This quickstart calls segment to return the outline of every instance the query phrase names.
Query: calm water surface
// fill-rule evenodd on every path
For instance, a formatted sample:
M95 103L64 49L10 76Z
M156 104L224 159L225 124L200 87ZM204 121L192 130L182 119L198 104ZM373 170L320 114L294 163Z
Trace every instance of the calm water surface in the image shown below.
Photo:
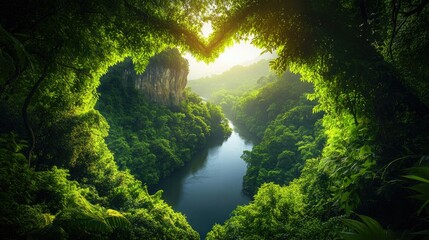
M243 205L248 203L250 198L242 193L242 187L243 177L246 171L246 164L240 157L244 150L251 150L253 143L238 133L236 129L230 121L230 125L233 131L230 137L223 142L211 144L208 148L202 151L192 160L183 167L164 180L159 185L159 189L164 189L163 199L172 206L175 211L179 211L186 215L188 221L194 229L200 233L202 240L215 223L222 223L229 218L231 212L239 205Z

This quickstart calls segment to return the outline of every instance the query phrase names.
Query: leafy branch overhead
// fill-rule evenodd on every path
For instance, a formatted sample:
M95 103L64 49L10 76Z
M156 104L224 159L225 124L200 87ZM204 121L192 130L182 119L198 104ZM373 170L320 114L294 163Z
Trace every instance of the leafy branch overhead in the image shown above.
M243 123L261 138L261 142L242 156L249 164L244 183L246 191L256 194L251 204L239 207L224 224L215 226L207 239L337 239L340 232L348 231L344 238L391 238L391 233L384 226L399 234L411 232L416 239L427 236L428 205L429 91L429 0L174 0L170 1L150 0L86 1L52 0L39 1L17 0L0 2L0 212L0 238L24 239L38 234L36 230L52 230L52 239L200 239L183 215L175 212L160 198L161 192L151 196L142 184L154 184L184 163L203 142L217 130L227 133L228 125L218 107L203 101L188 91L185 100L174 110L160 107L120 88L122 71L101 85L101 79L111 67L129 57L135 65L136 74L143 73L152 57L168 49L178 48L180 53L189 52L201 60L212 61L231 44L249 38L255 46L278 55L269 65L284 77L256 81L265 86L241 96L229 96L225 93L218 94ZM215 30L207 39L202 36L201 28L208 21ZM360 220L340 220L352 212L358 212ZM170 61L167 55L167 65L186 66L186 62ZM301 76L293 79L286 77L290 72Z

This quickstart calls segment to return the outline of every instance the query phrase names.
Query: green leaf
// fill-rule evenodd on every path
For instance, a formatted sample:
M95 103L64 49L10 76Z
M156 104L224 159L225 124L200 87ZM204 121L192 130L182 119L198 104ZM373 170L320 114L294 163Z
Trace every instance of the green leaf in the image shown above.
M406 175L402 177L406 178L419 181L427 183L429 183L429 180L419 176L413 175Z
M408 188L418 193L418 194L411 195L411 197L421 201L423 203L420 207L417 212L418 215L428 206L429 202L429 168L428 166L425 166L421 167L416 167L408 169L407 168L408 175L402 176L405 178L413 180L420 182Z
M367 216L362 215L358 215L361 221L350 219L344 219L341 221L355 232L344 232L340 234L344 239L349 240L365 240L369 239L386 240L391 240L396 239L396 235L392 232L383 228L377 221Z
M124 217L121 213L117 211L112 209L108 209L106 212L107 217L105 217L105 220L108 225L112 228L127 228L131 226L131 225L127 218Z

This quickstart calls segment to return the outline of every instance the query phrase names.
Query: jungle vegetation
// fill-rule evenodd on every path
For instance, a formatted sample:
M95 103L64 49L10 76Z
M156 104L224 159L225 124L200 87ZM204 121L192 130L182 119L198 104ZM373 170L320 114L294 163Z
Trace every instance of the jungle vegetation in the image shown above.
M322 113L313 113L312 111L315 106L314 102L307 100L307 95L313 92L312 84L300 81L299 76L287 73L258 89L250 91L238 97L230 94L218 94L215 100L230 114L230 118L256 136L260 141L252 150L244 152L242 158L248 163L247 172L244 178L244 191L252 195L262 183L273 182L280 184L286 184L299 176L306 160L319 156L325 144L325 136L322 124Z
M260 86L264 80L264 77L270 73L269 60L264 59L247 66L238 65L220 74L188 81L188 85L192 90L194 92L208 100L212 100L219 94L224 93L228 93L235 96L240 95L250 89L256 88Z
M18 0L0 2L0 133L1 208L0 235L2 239L183 239L198 239L198 234L189 225L183 215L174 212L161 198L161 191L151 196L142 183L126 170L120 170L104 139L108 136L108 122L95 108L98 98L97 87L110 66L130 56L138 72L142 72L152 56L166 49L177 47L207 61L212 60L235 41L251 38L254 45L278 55L270 66L280 74L289 71L300 74L301 80L312 84L314 90L297 101L298 109L280 104L279 109L259 132L263 132L262 143L243 156L254 170L247 175L256 194L250 204L236 209L225 223L214 226L206 239L324 239L328 238L361 239L423 239L428 237L429 197L429 70L429 0L198 0L152 1L125 0L117 1L70 1L62 0L30 1ZM206 40L199 32L203 23L208 21L214 26L214 33ZM250 99L259 99L266 90L261 90ZM307 115L304 121L294 119L295 113L299 116ZM320 136L324 137L322 149L318 148ZM319 116L309 116L310 107Z
M204 103L200 97L189 91L185 91L185 96L179 107L167 106L151 101L131 84L124 81L123 76L124 71L128 71L133 77L134 66L130 59L127 60L111 68L108 73L101 78L101 84L98 90L100 94L96 107L106 119L110 127L106 142L107 146L111 150L120 169L128 169L136 177L150 187L154 185L167 176L176 169L182 166L194 156L196 152L204 147L209 138L218 138L222 139L228 136L231 130L219 107L209 103ZM175 57L171 61L176 62L179 60Z

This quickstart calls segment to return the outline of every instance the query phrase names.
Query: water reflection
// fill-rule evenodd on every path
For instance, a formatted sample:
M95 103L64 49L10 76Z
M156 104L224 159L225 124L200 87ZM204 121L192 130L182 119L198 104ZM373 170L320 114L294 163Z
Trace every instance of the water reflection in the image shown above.
M247 144L256 144L260 142L260 139L252 133L250 132L244 127L239 124L234 123L233 127L234 131L238 133L241 139L242 138L245 142Z
M188 162L181 168L172 173L169 177L160 181L154 192L161 189L163 190L163 199L165 200L174 208L181 198L183 189L184 183L188 176L194 176L196 172L205 167L208 159L209 150L215 149L222 144L222 141L212 141L208 143L208 147L201 150L196 154L192 160Z
M246 170L246 164L240 157L244 150L250 150L253 142L237 132L237 129L230 123L234 130L230 137L223 142L211 143L207 149L201 151L189 162L183 167L161 182L158 187L164 190L163 199L173 207L177 211L184 213L192 227L199 232L202 239L215 223L221 223L226 220L231 212L237 205L248 204L249 198L242 193L242 179Z

